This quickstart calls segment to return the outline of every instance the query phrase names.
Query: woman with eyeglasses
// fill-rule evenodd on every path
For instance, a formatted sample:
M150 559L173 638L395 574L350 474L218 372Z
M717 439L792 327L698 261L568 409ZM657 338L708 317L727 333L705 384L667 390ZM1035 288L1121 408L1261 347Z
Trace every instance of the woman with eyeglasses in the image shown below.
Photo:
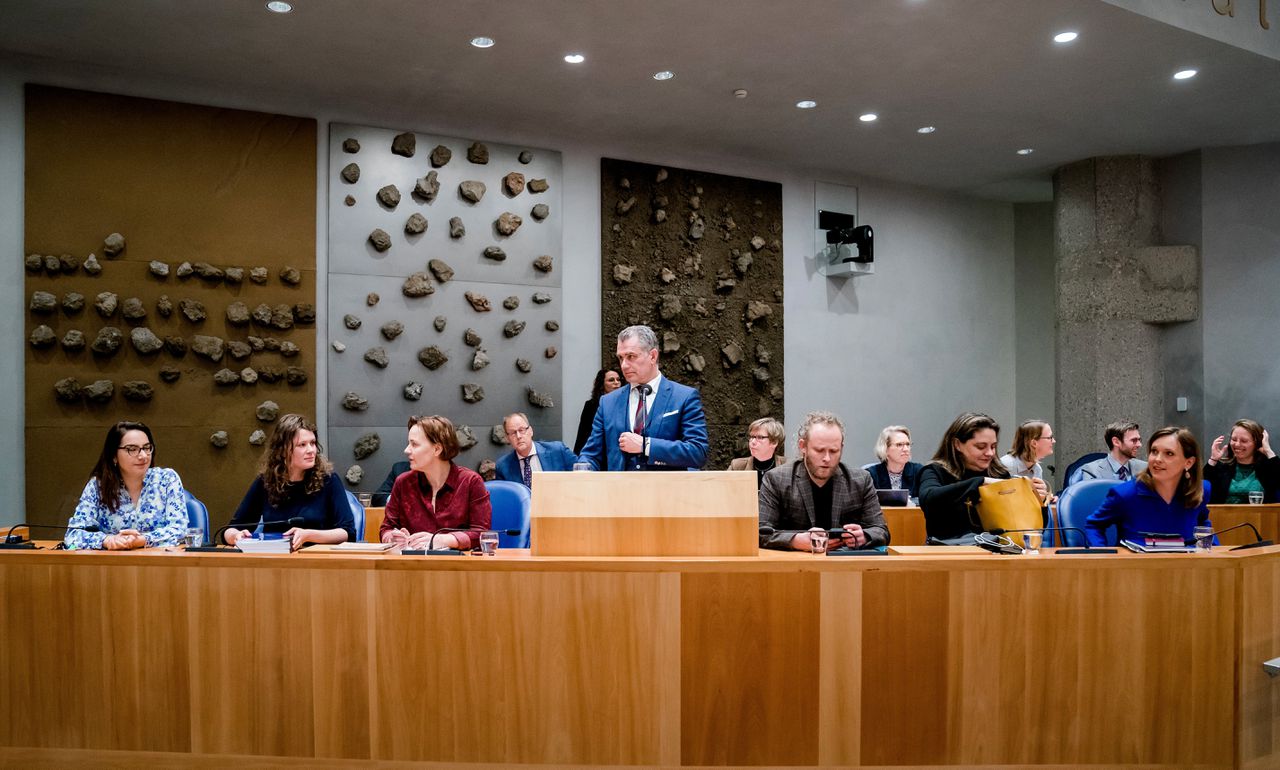
M1000 457L1000 461L1012 476L1031 479L1033 487L1038 497L1044 502L1049 497L1049 488L1044 480L1043 469L1040 461L1053 453L1056 441L1049 423L1039 420L1027 420L1020 425L1016 431L1011 452Z
M874 452L880 462L865 468L871 474L876 489L907 489L910 497L917 498L919 493L919 474L923 466L911 461L912 453L912 442L909 428L899 425L891 425L882 429L875 443Z
M785 439L785 431L782 423L771 416L754 420L748 428L748 444L749 456L733 459L728 467L729 471L741 471L754 470L757 474L757 486L760 487L764 475L767 471L787 463L787 458L780 450Z
M175 545L182 540L187 524L185 496L180 476L173 469L152 467L155 446L151 430L140 422L119 421L108 429L99 459L68 523L64 542L68 549L93 549L124 550Z
M278 532L291 541L291 548L295 550L308 543L333 544L358 540L352 510L340 477L333 470L332 464L323 454L316 437L316 426L300 414L286 414L279 419L262 457L260 474L255 478L223 535L223 541L232 546L241 538L249 536L260 520L266 533ZM302 519L301 526L292 526L286 522L295 518Z

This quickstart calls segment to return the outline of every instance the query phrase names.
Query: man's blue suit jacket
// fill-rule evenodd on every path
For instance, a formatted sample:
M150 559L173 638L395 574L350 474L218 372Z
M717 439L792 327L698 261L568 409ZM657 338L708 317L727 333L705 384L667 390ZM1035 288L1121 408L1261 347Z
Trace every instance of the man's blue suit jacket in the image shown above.
M534 441L542 471L570 471L577 458L567 446L561 442L555 441L548 442ZM500 480L523 483L521 465L513 449L499 458L496 464L496 477Z
M705 463L708 451L708 437L705 417L699 394L696 389L672 381L664 376L660 382L657 393L651 396L653 405L649 412L645 434L650 444L648 456L625 454L618 447L619 435L630 430L629 400L630 386L617 389L601 398L594 420L591 434L578 460L590 463L594 470L622 471L627 470L666 470L701 469Z

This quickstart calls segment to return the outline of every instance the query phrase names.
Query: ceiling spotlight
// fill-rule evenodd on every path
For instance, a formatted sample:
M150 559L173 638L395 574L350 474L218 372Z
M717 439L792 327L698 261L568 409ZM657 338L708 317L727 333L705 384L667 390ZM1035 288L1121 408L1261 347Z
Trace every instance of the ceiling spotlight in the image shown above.
M1023 148L1016 151L1018 155L1026 156L1032 154L1035 150L1032 148Z
M810 100L801 100L796 103L796 107L800 109L811 109L816 107L817 105L816 101Z
M1072 42L1078 38L1078 33L1073 31L1066 31L1055 35L1053 39L1055 43L1063 44Z
M917 129L917 133L922 134L930 134L936 132L936 127L932 126L924 126Z
M578 64L585 61L585 56L579 53L572 53L564 56L564 61L573 64Z
M475 47L483 49L492 47L494 44L494 39L487 37L479 36L471 39L470 44Z
M653 79L660 81L671 80L675 75L672 71L663 70L653 74Z
M1175 73L1172 77L1176 80L1186 80L1194 77L1197 75L1198 71L1194 69L1186 69Z
M860 121L868 123L876 121L878 119L878 115L874 113L866 113L859 116Z
M282 0L272 0L271 2L267 2L265 6L271 12L282 14L289 13L293 8L291 4Z

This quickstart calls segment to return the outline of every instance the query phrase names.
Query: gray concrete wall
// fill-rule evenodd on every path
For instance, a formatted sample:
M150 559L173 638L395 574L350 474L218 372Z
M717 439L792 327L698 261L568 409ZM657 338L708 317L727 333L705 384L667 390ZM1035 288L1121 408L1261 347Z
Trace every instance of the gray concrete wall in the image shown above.
M25 511L24 418L24 354L26 315L23 287L25 278L22 263L24 241L23 214L24 129L23 88L21 80L0 63L0 250L5 256L0 262L0 283L5 301L0 302L0 363L0 391L7 395L0 401L0 485L6 504L0 511L0 525L21 522Z
M1204 389L1204 315L1213 311L1207 303L1202 302L1202 316L1189 322L1168 325L1164 331L1161 365L1164 376L1164 396L1162 406L1161 425L1184 425L1200 436L1204 435L1205 396ZM1195 151L1159 161L1157 166L1160 194L1160 230L1162 242L1189 244L1201 249L1202 267L1207 256L1202 250L1201 177L1201 152ZM1184 413L1177 410L1178 397L1187 398L1187 409ZM1145 437L1158 425L1141 425Z
M1054 277L1053 203L1029 203L1014 205L1015 239L1015 305L1016 419L1020 422L1030 419L1043 419L1056 427L1055 403L1057 372L1056 367L1056 297ZM1047 465L1065 469L1065 465L1057 455L1045 459ZM1011 445L1013 432L1008 430L1005 445Z

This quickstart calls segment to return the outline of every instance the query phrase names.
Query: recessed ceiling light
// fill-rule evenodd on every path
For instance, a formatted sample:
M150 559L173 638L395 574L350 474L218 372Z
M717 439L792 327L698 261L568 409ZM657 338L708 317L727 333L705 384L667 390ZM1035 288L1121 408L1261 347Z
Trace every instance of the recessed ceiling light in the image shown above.
M1078 38L1078 33L1073 31L1067 31L1056 34L1053 38L1054 42L1061 44L1070 43Z
M663 81L672 79L675 75L673 72L665 70L654 73L652 77L656 80Z
M874 113L866 113L859 116L859 120L867 123L876 121L878 119L878 115Z
M796 107L800 109L811 109L816 107L817 105L816 101L810 100L801 100L796 103Z
M578 64L585 61L585 56L579 53L572 53L564 56L564 61L573 64Z
M1197 70L1193 69L1186 69L1175 73L1172 77L1176 80L1186 80L1195 77L1197 74Z
M494 46L494 39L487 37L479 36L471 39L470 44L475 47L480 48L488 48Z
M932 126L924 126L917 129L917 133L922 134L930 134L936 132L936 127Z
M1031 148L1024 148L1016 150L1017 154L1025 156L1033 153L1035 149Z
M291 12L292 8L291 4L282 0L272 0L271 2L267 2L265 7L272 12L282 14Z

